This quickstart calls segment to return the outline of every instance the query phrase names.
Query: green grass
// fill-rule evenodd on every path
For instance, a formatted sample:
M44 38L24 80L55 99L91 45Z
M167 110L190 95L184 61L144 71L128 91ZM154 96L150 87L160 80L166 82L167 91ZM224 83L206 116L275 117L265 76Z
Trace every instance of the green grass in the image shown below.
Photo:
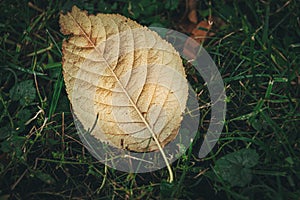
M197 158L203 135L207 129L210 113L209 108L202 108L198 138L178 161L172 164L175 177L173 184L167 183L168 171L164 169L150 173L138 174L123 173L105 166L94 158L82 145L75 128L63 81L61 65L61 45L64 37L59 31L58 20L59 12L63 9L68 9L73 5L73 1L31 1L31 7L27 1L17 1L2 0L1 4L0 23L0 142L0 199L175 199L300 199L300 66L300 5L296 0L252 1L211 1L202 1L198 5L199 16L207 17L206 12L227 22L225 26L213 29L215 35L208 39L204 45L216 63L225 83L227 98L227 112L225 125L222 135L213 151L205 158L201 160ZM90 12L119 13L125 15L147 26L158 25L170 28L177 27L178 18L184 11L184 1L170 0L160 1L156 0L135 2L126 0L106 1L76 1L77 6ZM208 92L201 78L194 74L189 74L199 78L199 82L193 82L193 86L201 95L200 100L203 104L209 102Z

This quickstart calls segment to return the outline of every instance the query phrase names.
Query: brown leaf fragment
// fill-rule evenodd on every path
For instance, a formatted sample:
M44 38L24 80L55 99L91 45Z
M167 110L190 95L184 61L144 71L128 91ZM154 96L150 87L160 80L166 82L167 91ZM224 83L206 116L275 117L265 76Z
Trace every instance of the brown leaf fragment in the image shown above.
M195 39L197 42L202 43L204 42L211 28L213 23L212 22L211 20L204 20L200 22L199 22L196 27L192 30L191 34L193 39Z

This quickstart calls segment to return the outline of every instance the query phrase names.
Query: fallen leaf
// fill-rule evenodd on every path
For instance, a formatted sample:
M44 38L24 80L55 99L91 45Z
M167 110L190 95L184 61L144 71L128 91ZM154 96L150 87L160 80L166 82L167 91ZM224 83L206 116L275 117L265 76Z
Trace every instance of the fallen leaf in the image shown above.
M212 36L214 33L209 32L212 27L213 23L212 17L210 15L208 20L203 20L198 23L197 8L197 1L195 0L187 0L186 3L186 9L185 13L180 21L179 26L180 30L184 32L191 35L191 38L195 40L199 43L203 43L208 36Z
M192 30L191 34L193 39L195 39L197 42L202 43L204 42L207 37L208 33L209 32L211 28L213 23L212 22L211 20L204 20L200 22L199 22L196 27Z
M85 129L89 131L95 138L119 148L126 149L138 152L153 151L160 149L159 145L163 147L175 138L178 132L182 118L182 114L185 110L188 93L188 86L181 58L172 45L162 39L154 32L123 16L116 14L105 14L89 15L84 11L80 11L77 7L73 7L71 12L60 15L60 22L61 32L65 35L69 35L69 38L63 41L63 69L66 88L74 113Z

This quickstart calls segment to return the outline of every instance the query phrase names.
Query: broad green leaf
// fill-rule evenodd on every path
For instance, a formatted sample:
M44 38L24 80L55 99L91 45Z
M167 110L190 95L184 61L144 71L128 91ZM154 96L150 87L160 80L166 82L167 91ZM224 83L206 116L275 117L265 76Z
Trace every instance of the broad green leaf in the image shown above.
M257 165L259 156L258 155L255 150L249 149L243 149L226 155L216 161L214 169L219 177L223 178L221 179L232 186L238 186L243 187L251 182L252 178L252 173L251 168Z
M28 105L33 102L36 96L36 91L33 82L33 80L26 80L19 83L12 87L9 93L10 93L10 98L15 101L20 101L20 104L24 106Z

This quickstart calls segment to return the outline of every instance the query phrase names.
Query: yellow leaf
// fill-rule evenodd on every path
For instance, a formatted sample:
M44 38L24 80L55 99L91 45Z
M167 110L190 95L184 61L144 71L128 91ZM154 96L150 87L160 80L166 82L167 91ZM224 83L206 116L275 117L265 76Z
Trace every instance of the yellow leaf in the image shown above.
M172 45L162 39L154 32L123 16L116 14L104 14L90 15L74 6L71 12L60 15L60 25L62 33L70 37L63 42L63 69L66 88L74 113L86 130L91 130L97 118L96 125L91 132L94 137L113 146L120 148L138 152L142 152L159 150L175 138L179 130L188 95L188 86L181 58Z

